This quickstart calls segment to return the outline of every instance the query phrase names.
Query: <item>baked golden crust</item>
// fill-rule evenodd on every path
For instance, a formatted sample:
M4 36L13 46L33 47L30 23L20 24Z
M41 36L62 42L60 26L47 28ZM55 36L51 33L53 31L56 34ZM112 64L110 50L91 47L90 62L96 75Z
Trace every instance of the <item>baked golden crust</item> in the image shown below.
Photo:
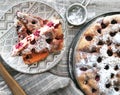
M94 74L96 75L96 73L92 72L88 72L86 73L81 74L81 76L76 79L79 81L79 86L80 84L81 89L85 91L85 94L90 95L100 95L98 94L99 90L96 84L98 83L96 82Z
M75 64L76 74L76 78L81 89L87 95L119 95L120 91L120 85L116 85L119 84L120 80L119 73L120 75L120 15L111 15L113 16L108 16L100 18L93 22L83 33L79 39L76 47L75 56Z
M23 58L24 63L27 64L32 64L39 61L44 60L49 54L49 52L47 50L46 52L36 53L32 52L31 54L25 54L22 56Z

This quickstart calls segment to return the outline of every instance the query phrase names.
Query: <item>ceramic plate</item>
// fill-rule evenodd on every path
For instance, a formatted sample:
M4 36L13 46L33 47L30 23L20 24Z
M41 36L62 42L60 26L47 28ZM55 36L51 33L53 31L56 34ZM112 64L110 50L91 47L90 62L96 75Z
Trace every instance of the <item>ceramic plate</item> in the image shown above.
M50 69L56 65L61 59L65 50L66 46L65 45L66 32L65 31L65 25L64 21L61 17L56 10L44 3L38 2L25 2L14 6L7 11L0 19L0 53L2 57L6 63L7 64L14 69L20 72L32 74L39 73L46 71ZM23 12L36 15L42 17L44 19L49 19L55 17L59 18L62 24L62 26L64 34L64 47L60 53L56 54L52 54L48 56L45 60L37 63L38 64L28 65L24 64L22 57L19 56L15 57L11 57L12 46L16 43L17 39L16 30L13 24L13 20L17 11Z

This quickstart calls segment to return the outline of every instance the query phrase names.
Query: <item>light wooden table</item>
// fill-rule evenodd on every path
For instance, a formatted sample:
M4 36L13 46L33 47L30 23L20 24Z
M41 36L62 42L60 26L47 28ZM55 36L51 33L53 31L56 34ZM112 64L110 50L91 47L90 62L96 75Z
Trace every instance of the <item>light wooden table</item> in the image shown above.
M120 0L91 0L90 4L87 6L88 14L88 19L94 18L94 17L107 12L120 11ZM35 0L37 1L41 1L46 2L50 5L54 5L54 9L55 7L58 11L62 10L60 11L62 12L63 9L63 13L62 13L60 13L64 16L64 13L67 7L72 3L80 1L81 0L47 0L49 1L43 0ZM4 12L10 8L12 6L18 3L18 2L27 1L31 1L29 0L0 0L0 16L4 14ZM63 59L63 64L59 64L49 71L55 74L59 74L57 75L61 74L62 76L66 76L68 77L67 69L67 65L66 62L65 64L67 58L66 54L67 54L66 52L65 57L66 58L64 61ZM68 31L68 41L67 46L69 47L70 44L75 35L80 28L81 27L69 28L69 26L67 27ZM18 72L12 69L8 66L5 63L5 66L13 77L14 75L18 74ZM0 76L0 81L4 80L1 77ZM64 66L64 67L62 70L61 68Z
M88 19L90 19L96 16L107 12L120 11L120 0L91 0L90 4L87 6L88 14ZM65 10L71 3L77 2L79 1L80 3L80 0L52 0L54 1L50 0L47 1L43 0L35 0L37 1L41 1L45 2L44 1L48 3L50 6L52 3L57 4L55 7L56 8L59 10L61 8L63 8L64 12ZM12 6L20 2L27 1L32 1L30 0L0 0L0 16L4 14L4 12L10 8ZM77 30L78 32L79 27L75 28L72 28L72 29L68 27L69 34L68 39L70 39L68 44L68 48L72 40L76 33ZM18 72L12 69L8 66L5 63L5 66L12 75L16 75ZM59 65L57 68L57 66L50 71L54 73L57 73L60 70L58 69L57 69L58 71L54 70L59 67ZM0 79L1 80L2 80L1 76ZM66 71L65 69L64 73ZM67 76L67 74L64 75Z

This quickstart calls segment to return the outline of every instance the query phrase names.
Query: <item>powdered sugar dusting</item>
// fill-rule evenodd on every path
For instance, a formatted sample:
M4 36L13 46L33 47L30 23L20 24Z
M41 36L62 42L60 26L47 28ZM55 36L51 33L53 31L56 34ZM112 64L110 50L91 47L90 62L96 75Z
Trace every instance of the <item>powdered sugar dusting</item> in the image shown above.
M90 71L91 72L94 74L97 70L97 74L101 77L100 78L98 82L96 79L97 83L96 85L98 86L100 93L100 95L104 94L105 95L120 95L120 87L119 82L120 84L119 78L116 76L119 72L120 74L120 57L118 53L120 45L120 24L115 20L111 19L111 21L107 21L110 20L111 16L109 16L109 19L105 18L101 18L94 23L96 23L101 25L101 31L98 36L97 34L94 38L93 44L92 41L90 46L89 46L87 51L81 50L77 56L80 56L80 60L78 61L77 59L77 63L75 65L76 72L76 76L80 78L81 75L86 73ZM94 52L90 50L92 50L92 48L95 48ZM95 80L95 78L92 79ZM84 55L83 54L84 51ZM95 74L94 76L96 76ZM89 87L91 87L90 85ZM81 68L83 69L80 69Z
M113 42L117 44L120 44L120 33L117 33L113 38Z
M12 47L14 47L12 52L12 56L18 55L20 51L24 49L24 47L26 47L25 50L22 52L27 53L27 51L30 52L31 49L33 49L33 48L32 48L33 46L32 47L30 47L31 45L30 45L30 42L32 42L34 39L37 43L34 45L34 49L36 49L37 52L40 52L40 50L42 50L43 48L48 48L49 51L51 47L50 47L50 45L46 42L46 38L44 37L45 35L44 34L45 32L47 32L47 31L53 31L54 27L56 24L59 24L59 20L54 20L54 22L51 21L49 24L53 24L52 26L50 25L50 26L46 25L40 28L40 29L36 30L36 32L25 37L23 40L20 41L19 43ZM22 44L19 44L22 43ZM54 22L56 22L54 23ZM20 46L18 47L18 46ZM19 13L18 13L19 14ZM17 48L16 48L17 47Z
M105 57L108 57L107 50L108 50L108 46L107 45L103 45L100 49L100 54Z
M99 72L98 71L99 75L100 73L101 79L98 84L100 88L101 91L106 92L106 95L110 95L109 89L107 88L106 88L105 84L107 84L107 82L111 83L112 88L110 87L111 90L114 90L114 82L116 79L117 78L111 79L111 74L112 72L115 76L119 71L120 70L116 71L114 69L115 66L120 64L120 59L115 57L109 57L105 59L101 62L103 63L99 63L102 64L98 66L101 68ZM114 91L114 95L119 95L118 92ZM106 64L107 65L109 66L109 69L105 69ZM120 66L119 67L120 69Z

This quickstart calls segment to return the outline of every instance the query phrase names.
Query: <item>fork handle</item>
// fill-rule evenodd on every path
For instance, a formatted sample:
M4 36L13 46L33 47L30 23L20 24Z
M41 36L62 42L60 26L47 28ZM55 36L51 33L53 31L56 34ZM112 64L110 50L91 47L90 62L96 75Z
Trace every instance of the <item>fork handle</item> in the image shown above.
M7 84L8 86L11 90L13 94L14 95L26 95L26 94L20 86L12 77L5 68L1 62L0 63L0 73L3 78Z

